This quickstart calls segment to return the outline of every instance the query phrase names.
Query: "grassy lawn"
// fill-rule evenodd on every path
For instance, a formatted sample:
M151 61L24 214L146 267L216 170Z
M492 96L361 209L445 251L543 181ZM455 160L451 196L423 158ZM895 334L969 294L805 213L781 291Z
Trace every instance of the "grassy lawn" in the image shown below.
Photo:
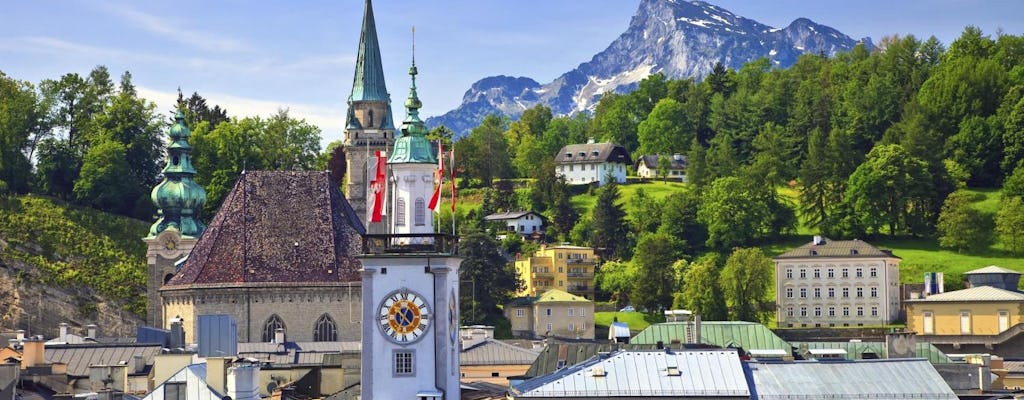
M638 332L646 328L650 325L655 323L664 322L664 316L646 314L641 312L620 312L612 311L608 312L595 312L595 326L607 329L617 316L619 322L626 322L632 332Z
M631 209L630 200L638 190L643 190L649 196L655 199L660 200L675 192L688 189L688 184L670 181L666 182L658 181L652 182L619 185L620 198L620 202L628 213ZM580 210L581 215L586 215L589 211L595 205L597 197L596 193L576 196L572 199L572 204Z

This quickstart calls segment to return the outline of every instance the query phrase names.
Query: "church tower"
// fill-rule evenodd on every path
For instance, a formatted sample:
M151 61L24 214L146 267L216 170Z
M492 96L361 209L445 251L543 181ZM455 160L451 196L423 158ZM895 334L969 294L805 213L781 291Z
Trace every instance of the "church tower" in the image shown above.
M152 326L166 327L159 290L176 272L175 263L189 254L206 227L200 219L200 212L206 200L206 191L192 180L196 172L190 162L191 147L188 142L191 133L185 122L184 114L180 109L175 116L175 123L169 131L169 141L166 149L167 157L166 164L162 171L165 179L152 190L151 199L158 209L158 219L151 227L148 236L142 239L147 243L147 323Z
M392 235L366 235L364 253L360 258L362 265L362 292L363 314L361 383L363 400L402 399L438 399L455 400L460 398L459 384L458 289L458 268L462 261L456 250L457 239L451 236L433 233L432 212L425 206L433 190L436 162L431 143L425 138L426 127L417 114L421 104L416 92L415 81L417 71L414 61L410 71L413 80L409 96L405 104L408 113L388 161L394 185Z
M367 175L368 159L377 151L387 151L394 142L394 125L390 102L390 96L386 88L371 1L366 0L364 16L357 55L356 66L352 89L348 102L344 143L346 147L347 175L346 196L369 233L384 233L385 224L367 224L367 208L369 192L367 188L368 179Z

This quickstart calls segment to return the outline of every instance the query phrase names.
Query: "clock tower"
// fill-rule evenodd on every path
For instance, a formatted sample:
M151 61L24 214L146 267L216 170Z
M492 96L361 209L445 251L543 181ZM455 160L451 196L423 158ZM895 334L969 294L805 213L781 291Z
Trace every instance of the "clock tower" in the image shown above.
M462 260L457 254L455 237L434 233L433 216L427 205L433 191L437 160L431 143L425 137L427 130L418 113L421 104L416 92L415 79L417 71L414 60L410 72L412 83L409 96L405 103L408 114L401 127L401 135L396 141L388 162L393 189L392 202L391 235L366 235L362 265L362 292L363 314L361 388L363 400L400 399L459 399L458 290L458 269Z
M200 213L206 200L206 191L192 179L196 172L190 161L191 146L188 142L191 133L185 121L185 114L179 109L175 116L175 122L168 132L169 138L166 150L167 160L162 172L164 180L151 191L151 199L158 209L158 220L152 225L148 235L143 240L147 245L147 323L152 326L167 328L159 290L177 271L175 263L189 254L206 228L200 218Z

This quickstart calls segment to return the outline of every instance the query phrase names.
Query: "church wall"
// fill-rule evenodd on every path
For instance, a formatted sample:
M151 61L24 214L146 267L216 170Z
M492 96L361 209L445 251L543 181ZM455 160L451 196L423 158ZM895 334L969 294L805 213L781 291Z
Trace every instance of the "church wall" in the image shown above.
M243 342L261 342L264 326L271 315L277 314L284 322L287 341L299 342L312 341L317 321L325 313L331 316L337 327L339 341L358 341L361 337L361 287L357 283L353 286L309 287L296 288L292 287L256 288L247 289L231 288L217 288L195 289L163 293L165 311L168 316L180 316L183 320L187 343L195 343L198 315L223 314L232 316L238 325L238 341Z

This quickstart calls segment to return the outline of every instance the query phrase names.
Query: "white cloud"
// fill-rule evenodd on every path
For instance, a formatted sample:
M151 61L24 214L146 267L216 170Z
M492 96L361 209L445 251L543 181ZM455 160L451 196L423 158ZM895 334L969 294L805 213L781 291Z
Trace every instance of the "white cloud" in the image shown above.
M258 116L267 117L275 113L280 109L287 109L291 117L298 119L304 119L309 123L319 127L322 132L322 147L331 141L343 139L345 106L340 104L336 107L312 104L288 103L242 97L220 93L210 93L204 92L200 94L206 98L209 105L218 105L227 110L229 116L240 117ZM159 110L165 111L173 109L177 100L177 91L163 91L137 85L137 90L140 96L155 103Z
M159 17L125 7L117 7L101 3L97 3L114 14L145 30L183 44L210 51L244 51L248 48L242 41L232 37L224 36L208 31L203 31L194 27L189 27L179 22L175 24L167 22L165 18Z

